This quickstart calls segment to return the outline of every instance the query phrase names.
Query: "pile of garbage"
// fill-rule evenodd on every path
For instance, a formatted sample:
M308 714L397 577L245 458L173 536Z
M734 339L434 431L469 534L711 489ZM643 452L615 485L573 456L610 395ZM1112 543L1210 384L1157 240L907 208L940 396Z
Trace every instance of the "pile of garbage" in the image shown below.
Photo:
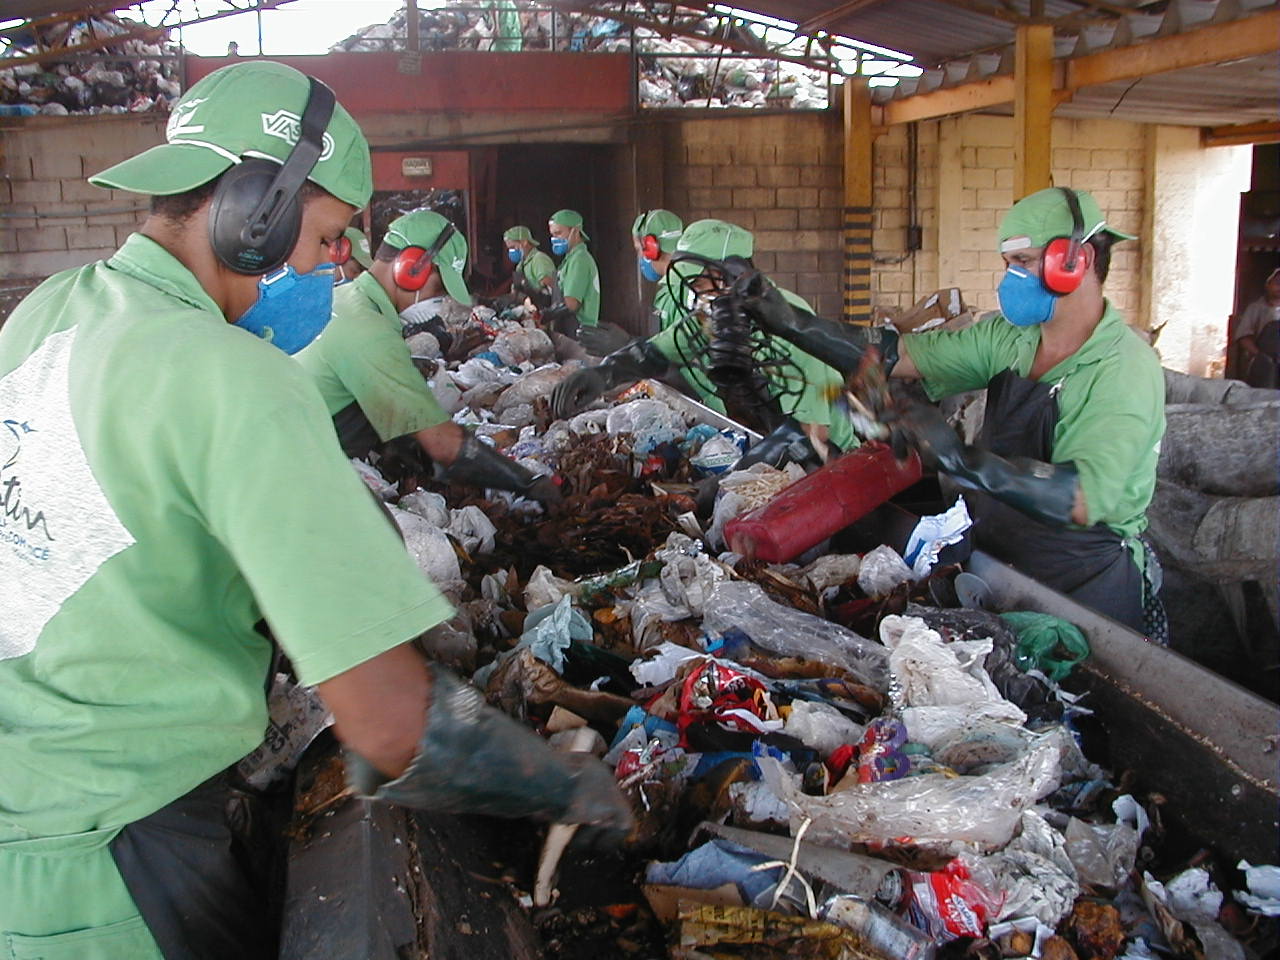
M45 27L32 28L9 34L5 56L48 52L114 37L122 39L92 51L90 56L18 65L0 70L0 114L13 116L159 112L167 113L181 92L177 55L179 46L165 42L153 43L129 34L143 25L109 12L100 12L76 21L65 21Z
M422 50L560 50L578 52L631 52L633 43L639 58L638 101L647 108L720 107L820 109L829 105L828 75L822 71L769 58L736 55L713 42L684 37L665 37L650 28L631 26L608 18L547 10L523 0L505 0L496 4L452 2L436 10L419 10L419 44ZM330 48L334 51L364 52L407 49L407 12L401 9L386 22L368 25ZM714 33L720 21L687 10L676 20L683 31ZM765 45L741 24L737 28L739 38Z
M638 820L617 857L574 851L571 828L552 829L535 869L512 869L514 894L530 909L551 956L794 957L854 958L1035 957L1044 960L1177 957L1245 959L1276 949L1280 894L1280 868L1161 854L1166 834L1158 796L1136 794L1128 778L1090 763L1079 743L1089 704L1062 686L1090 649L1074 625L1041 613L984 611L972 575L936 560L939 551L878 544L854 553L818 548L788 564L766 564L726 551L724 530L733 517L761 506L804 475L799 467L732 469L746 445L742 432L695 421L662 390L646 383L565 422L552 419L546 399L578 362L567 340L542 331L529 304L452 316L424 303L408 323L433 328L434 358L423 358L434 392L453 417L535 472L563 477L565 503L549 510L505 493L439 485L392 445L356 466L390 510L420 566L454 600L458 615L419 641L429 655L470 676L489 701L541 731L560 749L592 751L611 767ZM948 526L926 517L918 531Z

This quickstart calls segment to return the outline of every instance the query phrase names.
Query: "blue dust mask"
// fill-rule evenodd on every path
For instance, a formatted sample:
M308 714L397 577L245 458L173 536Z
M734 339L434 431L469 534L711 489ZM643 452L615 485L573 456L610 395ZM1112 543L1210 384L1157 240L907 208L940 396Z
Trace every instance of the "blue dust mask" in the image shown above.
M646 258L642 257L639 260L640 271L643 278L647 281L656 283L662 278L655 268L654 263Z
M569 246L568 237L553 236L551 239L551 249L554 254L558 256L562 256L568 252Z
M1046 288L1038 277L1019 267L1009 265L997 291L998 299L1002 314L1013 325L1023 327L1046 323L1053 315L1059 297Z
M523 250L516 248L508 248L507 255L511 263L516 264L520 263L523 258L524 254Z
M299 274L290 264L260 278L258 299L234 324L268 341L290 355L297 353L314 340L328 323L332 312L335 264L325 262L307 274Z

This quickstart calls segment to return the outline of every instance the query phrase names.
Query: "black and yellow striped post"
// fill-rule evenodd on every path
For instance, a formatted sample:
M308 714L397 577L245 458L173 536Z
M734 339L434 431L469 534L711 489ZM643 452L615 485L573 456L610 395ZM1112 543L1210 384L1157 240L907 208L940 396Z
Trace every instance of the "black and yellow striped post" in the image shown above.
M866 78L860 75L846 77L844 84L844 202L843 233L843 318L846 322L870 324L872 317L871 303L872 235L872 153L873 139L870 89Z

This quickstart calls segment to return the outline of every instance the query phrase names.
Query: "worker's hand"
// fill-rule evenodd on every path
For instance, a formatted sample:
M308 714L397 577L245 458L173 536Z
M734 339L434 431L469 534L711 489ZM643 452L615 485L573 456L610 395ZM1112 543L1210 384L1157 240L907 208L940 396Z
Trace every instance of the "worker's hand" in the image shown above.
M578 340L590 355L601 357L606 356L621 348L631 341L632 336L616 324L604 323L594 327L584 325L579 328Z
M568 753L562 758L572 771L573 793L569 808L565 814L559 818L559 822L594 828L592 847L601 848L608 845L608 841L621 842L634 826L634 816L629 803L618 787L612 771L597 758L588 753Z
M574 372L563 380L554 388L551 399L551 409L555 419L566 419L581 412L598 399L610 388L611 382L606 370L597 365L583 368Z
M523 496L537 501L545 507L557 505L562 502L563 497L560 486L554 476L547 475L539 477L530 484L524 492Z
M544 326L548 329L576 339L579 327L576 313L563 303L548 305L539 312Z
M954 472L962 464L965 448L961 439L936 406L918 401L906 400L881 412L882 422L889 426L893 445L900 453L904 445L916 449L926 466L946 472Z

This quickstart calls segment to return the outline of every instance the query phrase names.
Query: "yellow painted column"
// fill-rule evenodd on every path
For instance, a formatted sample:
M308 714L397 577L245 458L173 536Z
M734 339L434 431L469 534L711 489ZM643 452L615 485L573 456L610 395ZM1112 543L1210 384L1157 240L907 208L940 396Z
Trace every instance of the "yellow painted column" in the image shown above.
M1046 24L1035 24L1017 27L1015 45L1015 121L1013 202L1051 185L1051 135L1053 110L1056 104L1053 77L1053 26Z
M844 207L843 319L847 322L871 323L872 218L872 154L873 140L870 90L866 76L857 75L846 78L844 84Z

